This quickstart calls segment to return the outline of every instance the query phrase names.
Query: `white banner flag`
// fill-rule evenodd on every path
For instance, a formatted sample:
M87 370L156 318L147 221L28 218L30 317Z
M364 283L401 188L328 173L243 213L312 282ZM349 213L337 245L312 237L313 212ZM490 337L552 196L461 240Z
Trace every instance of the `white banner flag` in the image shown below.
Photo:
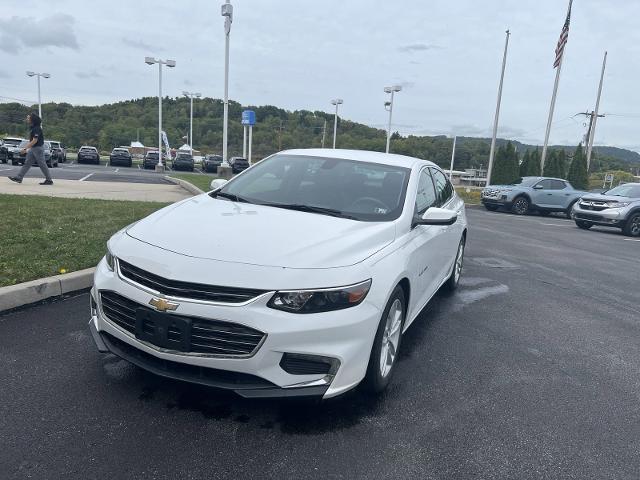
M165 158L171 159L171 153L170 146L168 140L168 138L165 131L162 131L162 138L165 148L166 152L165 154Z

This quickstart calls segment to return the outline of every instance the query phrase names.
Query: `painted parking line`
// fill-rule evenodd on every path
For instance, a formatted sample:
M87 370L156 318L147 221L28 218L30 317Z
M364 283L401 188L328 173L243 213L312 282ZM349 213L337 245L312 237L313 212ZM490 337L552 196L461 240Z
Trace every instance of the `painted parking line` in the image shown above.
M115 172L114 170L114 173L118 173L119 172L119 168L116 168Z
M88 179L90 177L94 175L94 173L91 173L87 175L86 176L81 178L79 181L84 181Z
M14 169L12 168L4 168L0 169L0 171L10 171Z
M626 238L628 239L622 239L625 241L640 242L640 239L630 239Z
M557 226L566 227L571 226L571 225L556 223L548 223L538 222L542 225L551 226Z

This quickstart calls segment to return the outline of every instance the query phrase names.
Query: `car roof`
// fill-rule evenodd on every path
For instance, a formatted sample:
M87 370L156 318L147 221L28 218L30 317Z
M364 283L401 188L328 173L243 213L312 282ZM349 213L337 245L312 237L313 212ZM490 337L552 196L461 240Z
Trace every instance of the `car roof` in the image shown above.
M341 159L389 165L408 168L412 168L417 164L425 164L437 167L436 164L430 161L402 155L362 150L336 149L326 149L298 149L286 150L278 153L285 155L292 155Z
M9 140L21 141L25 140L23 138L15 137L6 137L2 140L6 141Z

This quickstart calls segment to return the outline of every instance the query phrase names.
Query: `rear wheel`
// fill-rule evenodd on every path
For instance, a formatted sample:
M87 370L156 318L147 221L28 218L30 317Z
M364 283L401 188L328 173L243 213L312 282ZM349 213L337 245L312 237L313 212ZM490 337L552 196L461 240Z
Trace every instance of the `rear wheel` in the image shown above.
M519 215L524 215L528 213L530 204L528 199L522 196L516 198L513 203L511 209L512 213Z
M489 211L497 211L499 207L497 205L493 205L485 204L485 208Z
M394 371L401 341L406 310L405 295L399 284L394 290L383 312L374 340L366 375L363 384L364 388L373 393L380 393L387 387Z
M590 229L593 225L592 223L587 221L581 220L576 220L575 222L577 226L581 229L585 229L586 230Z
M627 220L623 229L623 234L634 237L640 237L640 211L632 214L628 220Z

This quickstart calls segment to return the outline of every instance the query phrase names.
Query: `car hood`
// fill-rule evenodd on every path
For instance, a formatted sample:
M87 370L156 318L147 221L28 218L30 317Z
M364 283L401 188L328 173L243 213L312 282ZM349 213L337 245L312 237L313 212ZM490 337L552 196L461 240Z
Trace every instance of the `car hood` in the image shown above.
M204 194L165 208L136 223L126 231L129 236L146 243L169 251L190 257L263 266L271 266L296 269L333 268L353 265L362 261L392 242L395 238L395 224L391 222L363 222L313 213L214 199Z
M601 194L587 194L580 198L585 201L604 202L628 202L636 200L636 201L639 199L635 199L628 197L611 195Z

